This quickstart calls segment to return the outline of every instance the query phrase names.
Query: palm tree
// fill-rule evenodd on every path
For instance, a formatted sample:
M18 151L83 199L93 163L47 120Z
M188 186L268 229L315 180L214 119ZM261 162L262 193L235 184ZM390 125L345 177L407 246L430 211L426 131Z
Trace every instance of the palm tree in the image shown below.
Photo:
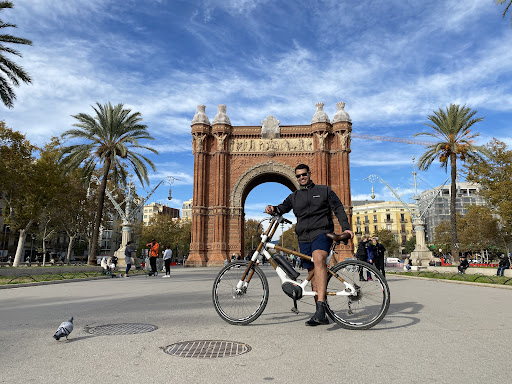
M445 111L442 108L427 117L432 123L424 124L432 128L434 132L423 132L415 134L415 136L424 135L430 136L438 140L436 143L428 146L426 151L418 161L418 168L421 170L427 170L437 157L446 172L450 163L451 181L450 224L451 230L451 248L452 256L455 261L459 261L456 219L456 210L455 210L456 198L457 158L464 162L467 160L479 160L483 159L483 155L489 155L486 147L474 145L473 139L480 135L477 133L473 133L470 128L476 123L482 121L484 118L473 118L478 111L472 111L469 107L450 104Z
M503 17L505 17L508 11L512 4L512 0L494 0L496 4L501 5L499 4L503 4L507 2L508 2L503 13ZM511 23L512 21L512 14L511 16Z
M146 163L156 170L153 162L141 154L134 151L135 147L159 154L155 149L139 144L139 140L144 139L155 140L147 131L147 126L140 123L142 119L139 113L131 113L131 109L124 109L122 103L113 107L110 102L102 106L98 102L94 108L95 117L82 113L72 116L80 122L73 125L79 128L66 131L62 137L84 139L89 143L68 146L63 148L62 159L69 170L75 170L81 167L84 174L90 180L93 172L97 167L102 166L100 187L91 248L89 254L89 264L96 265L96 249L103 209L107 180L111 177L115 183L126 185L127 172L124 165L128 164L143 185L149 182Z
M31 78L22 68L15 63L4 56L4 53L14 54L21 57L22 55L16 50L5 46L4 43L31 45L33 43L29 40L25 39L6 34L0 34L0 71L5 75L0 75L0 96L5 106L11 108L14 106L13 101L17 98L11 86L19 86L20 80L26 83L31 83ZM10 1L0 1L0 12L4 9L9 8L13 8L13 3ZM10 27L16 28L18 26L0 20L0 29Z

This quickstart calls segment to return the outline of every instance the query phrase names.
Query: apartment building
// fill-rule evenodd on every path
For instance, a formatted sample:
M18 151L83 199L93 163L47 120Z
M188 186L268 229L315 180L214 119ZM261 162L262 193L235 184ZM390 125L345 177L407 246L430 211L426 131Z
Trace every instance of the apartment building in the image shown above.
M372 201L353 201L352 218L352 229L355 235L354 243L356 247L358 242L362 236L367 235L373 236L376 231L386 229L392 232L397 242L402 245L412 236L414 235L411 217L406 207L400 202ZM406 204L410 211L414 208L414 204Z

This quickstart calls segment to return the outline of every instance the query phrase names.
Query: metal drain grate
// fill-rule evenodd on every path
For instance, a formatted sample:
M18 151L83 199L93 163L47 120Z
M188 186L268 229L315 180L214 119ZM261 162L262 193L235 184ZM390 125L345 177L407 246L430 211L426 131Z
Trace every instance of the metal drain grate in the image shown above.
M163 348L164 352L170 355L191 358L218 358L235 356L247 353L252 350L248 344L231 341L205 340L196 340L194 341L186 341L173 344Z
M150 324L130 323L122 323L120 324L113 324L103 325L91 327L86 327L85 330L87 332L96 335L124 335L146 333L154 331L159 327Z

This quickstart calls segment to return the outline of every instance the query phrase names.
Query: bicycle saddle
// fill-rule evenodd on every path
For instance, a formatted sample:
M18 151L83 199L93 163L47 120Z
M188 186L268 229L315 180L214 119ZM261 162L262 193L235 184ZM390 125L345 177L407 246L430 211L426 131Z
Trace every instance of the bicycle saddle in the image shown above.
M348 233L337 234L331 233L327 233L326 236L336 242L340 242L349 240L351 237L352 236Z

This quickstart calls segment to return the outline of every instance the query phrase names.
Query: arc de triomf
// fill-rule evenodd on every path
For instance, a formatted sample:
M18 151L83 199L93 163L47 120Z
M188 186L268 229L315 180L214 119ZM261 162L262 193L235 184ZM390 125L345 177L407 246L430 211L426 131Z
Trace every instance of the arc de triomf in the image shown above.
M309 125L282 126L274 116L267 116L260 126L232 126L224 105L219 105L217 114L211 124L208 118L203 105L199 105L191 123L194 159L194 182L192 216L192 233L190 251L186 266L220 266L234 253L243 254L244 222L244 206L246 198L252 189L265 182L278 182L295 192L297 186L294 169L297 164L304 163L309 165L312 171L312 178L315 183L329 185L340 198L351 221L350 169L349 160L352 126L350 117L344 109L345 103L339 102L332 123L324 111L322 103L316 104L316 111ZM353 243L342 246L337 261L353 256ZM340 234L339 222L334 218L336 232ZM269 203L280 203L269 198Z

